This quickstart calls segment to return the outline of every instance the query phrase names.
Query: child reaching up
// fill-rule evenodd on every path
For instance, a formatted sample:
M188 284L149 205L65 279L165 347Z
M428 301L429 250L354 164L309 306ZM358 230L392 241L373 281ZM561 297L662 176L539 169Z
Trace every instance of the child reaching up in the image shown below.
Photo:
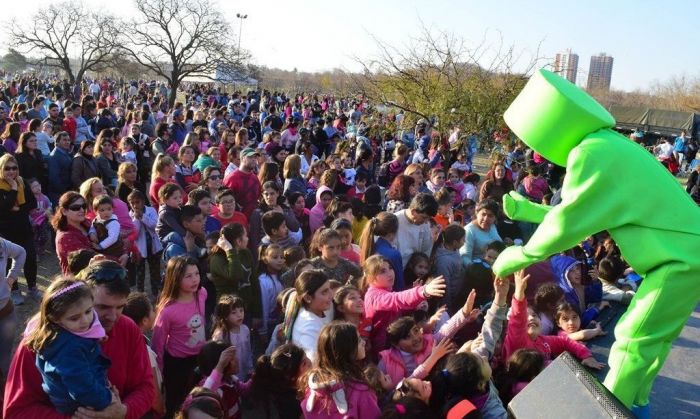
M318 359L315 367L310 370L302 381L304 394L301 406L305 418L309 419L322 418L350 418L377 419L380 415L376 394L366 381L360 363L365 357L364 340L360 338L355 326L346 322L332 322L323 328L318 339Z
M380 352L379 369L391 376L392 384L396 385L403 379L407 377L422 379L426 377L441 358L455 350L454 344L449 340L457 331L468 322L474 322L480 313L479 309L473 309L476 293L472 291L463 307L442 326L439 331L434 334L424 334L412 317L403 317L391 323L387 329L387 335L391 348Z
M515 290L512 300L511 314L503 347L503 358L508 359L517 350L523 348L535 348L545 356L545 362L549 363L561 353L567 351L580 360L583 365L595 369L603 369L603 364L595 360L590 351L584 345L562 336L546 336L540 335L540 320L534 310L528 308L525 293L529 276L522 271L515 273Z
M58 279L52 283L44 295L39 312L30 322L27 328L26 345L36 354L36 365L42 377L42 387L58 412L65 415L71 415L80 407L87 407L97 410L103 410L115 400L106 373L111 363L102 353L98 341L106 335L94 310L92 291L83 281L70 279Z
M564 292L557 284L550 282L546 282L539 286L534 297L534 310L538 315L540 322L540 333L543 335L551 335L556 333L555 326L555 319L557 311L557 306L564 300Z
M250 329L243 323L245 313L244 302L240 297L229 295L224 295L220 297L214 310L214 327L212 335L212 339L226 344L235 346L238 362L238 367L236 373L239 380L243 381L247 380L249 375L253 370L253 362L250 335Z
M480 412L484 417L495 418L506 418L507 414L496 389L492 382L490 362L495 352L496 343L500 338L507 311L507 297L509 289L509 282L500 278L496 278L493 283L494 295L493 303L486 313L479 337L463 345L455 355L449 357L443 371L433 381L435 395L433 399L438 406L444 406L444 412L451 415L462 406ZM467 417L462 414L455 417Z
M392 292L395 275L392 267L388 260L378 255L373 255L362 264L364 275L362 279L363 287L366 291L365 298L365 315L372 320L372 331L370 335L370 340L373 354L378 355L380 351L386 349L386 329L389 324L399 318L402 310L412 310L429 297L443 297L446 287L444 278L438 277L430 281L427 285L415 287L401 292Z

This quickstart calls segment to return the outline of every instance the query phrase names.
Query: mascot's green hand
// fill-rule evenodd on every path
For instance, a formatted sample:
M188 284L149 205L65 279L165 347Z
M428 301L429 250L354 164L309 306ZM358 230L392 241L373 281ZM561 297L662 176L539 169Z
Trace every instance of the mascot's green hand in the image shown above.
M510 193L503 196L503 209L507 217L513 220L529 222L538 224L542 222L545 216L551 207L534 203L532 202L522 195L512 190Z
M524 254L522 246L510 246L500 253L500 254L493 266L493 271L496 277L503 278L517 271L525 268L538 260L531 258Z

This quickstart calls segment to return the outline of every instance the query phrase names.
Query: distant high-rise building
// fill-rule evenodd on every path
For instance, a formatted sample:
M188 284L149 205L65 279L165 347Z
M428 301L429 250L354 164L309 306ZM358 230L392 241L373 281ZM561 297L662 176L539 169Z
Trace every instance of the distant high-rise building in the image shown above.
M574 84L576 84L577 73L579 56L574 53L573 54L570 49L563 53L557 53L555 58L554 67L554 72L565 78Z
M589 91L596 90L609 90L610 88L613 63L613 57L603 53L599 55L591 57L588 79L587 88Z

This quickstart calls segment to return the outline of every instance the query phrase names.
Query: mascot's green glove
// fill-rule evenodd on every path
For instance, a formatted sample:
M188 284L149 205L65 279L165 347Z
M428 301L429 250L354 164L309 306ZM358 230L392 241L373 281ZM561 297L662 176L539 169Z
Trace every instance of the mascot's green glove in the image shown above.
M534 203L522 195L512 190L510 193L503 196L503 210L507 217L513 220L522 221L538 224L541 223L545 216L551 208L550 206Z

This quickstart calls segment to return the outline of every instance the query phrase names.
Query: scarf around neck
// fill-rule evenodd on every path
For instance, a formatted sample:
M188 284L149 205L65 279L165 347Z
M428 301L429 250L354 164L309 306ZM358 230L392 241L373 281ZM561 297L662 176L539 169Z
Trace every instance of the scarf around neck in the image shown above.
M16 180L17 184L17 199L15 205L11 210L17 211L20 205L22 205L26 202L24 186L24 181L19 175ZM0 179L0 190L6 191L10 191L12 189L9 183L5 179Z

